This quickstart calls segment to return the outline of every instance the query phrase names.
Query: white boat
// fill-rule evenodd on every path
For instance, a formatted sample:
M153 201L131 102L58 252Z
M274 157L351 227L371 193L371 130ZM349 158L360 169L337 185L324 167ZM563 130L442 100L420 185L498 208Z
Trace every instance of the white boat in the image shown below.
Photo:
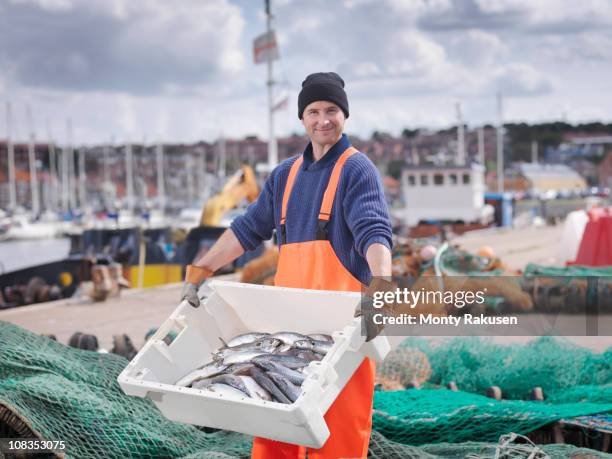
M484 169L482 165L474 163L470 165L460 166L454 165L438 166L434 165L410 167L403 171L401 183L404 202L404 208L394 212L394 216L410 228L422 222L437 222L490 223L493 219L494 210L492 206L485 204L485 190Z
M61 232L61 223L58 221L32 221L27 214L18 214L10 217L7 228L0 237L1 240L20 240L41 239L45 239L57 237Z

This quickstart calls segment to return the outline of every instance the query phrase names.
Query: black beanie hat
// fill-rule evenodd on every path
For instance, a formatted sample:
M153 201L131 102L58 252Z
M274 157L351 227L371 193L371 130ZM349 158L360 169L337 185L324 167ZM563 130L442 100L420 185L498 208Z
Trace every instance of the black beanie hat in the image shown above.
M347 96L344 90L344 82L340 76L333 72L321 72L308 75L302 84L302 89L298 98L298 118L302 119L303 112L308 105L316 101L326 101L333 102L341 108L347 119L349 116L348 101Z

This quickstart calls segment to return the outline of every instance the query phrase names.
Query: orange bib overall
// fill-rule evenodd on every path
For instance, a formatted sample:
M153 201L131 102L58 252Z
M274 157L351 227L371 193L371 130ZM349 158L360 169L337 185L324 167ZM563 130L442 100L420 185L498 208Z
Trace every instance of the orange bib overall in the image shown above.
M346 160L357 151L351 146L339 158L334 167L323 198L319 216L317 240L285 244L285 222L287 205L294 183L304 157L299 157L292 166L283 195L281 222L281 246L275 285L286 287L323 290L349 291L360 292L362 285L342 264L336 255L327 237L326 226L330 219L332 207L342 168ZM330 437L321 449L308 449L308 458L323 458L327 459L348 458L366 458L371 430L373 389L374 385L374 364L366 358L330 407L324 417L330 431ZM264 459L304 458L306 454L306 447L260 438L254 438L251 458Z

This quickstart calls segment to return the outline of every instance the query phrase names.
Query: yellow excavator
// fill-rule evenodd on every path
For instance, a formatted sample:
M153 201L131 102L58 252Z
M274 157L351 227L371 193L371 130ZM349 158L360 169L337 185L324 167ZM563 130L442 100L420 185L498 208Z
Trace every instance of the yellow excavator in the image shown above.
M259 189L253 169L249 166L243 165L236 173L232 175L219 193L209 199L204 206L200 222L201 226L209 226L216 227L220 226L224 215L229 211L235 208L245 199L250 203L254 202L257 198L259 194Z

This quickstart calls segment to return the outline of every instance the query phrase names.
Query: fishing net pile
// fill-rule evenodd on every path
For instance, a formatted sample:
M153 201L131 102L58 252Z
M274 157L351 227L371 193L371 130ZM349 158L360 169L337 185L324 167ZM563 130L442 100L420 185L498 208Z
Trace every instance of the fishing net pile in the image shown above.
M226 432L205 433L192 426L169 421L161 414L150 400L126 396L121 390L116 379L128 362L123 357L71 348L4 322L0 322L0 417L23 437L37 437L48 440L64 440L68 457L85 458L119 457L132 458L182 457L191 454L224 454L228 457L242 457L250 451L250 439L242 435Z
M224 431L206 432L192 426L172 422L163 417L150 400L125 396L115 380L127 363L124 358L110 354L100 354L68 347L5 322L0 322L0 435L8 437L36 437L47 440L64 440L67 446L66 457L85 458L117 457L130 458L244 458L250 456L251 436ZM537 447L528 445L514 446L502 437L509 432L525 433L546 423L565 417L612 411L608 388L599 392L592 398L571 388L572 380L565 378L557 387L555 402L494 401L476 393L454 392L443 389L414 389L391 392L376 391L369 458L434 458L495 457L497 451L509 452ZM441 351L422 342L409 342L400 348L420 351L410 361L415 368L400 373L399 381L427 380L426 385L438 384L450 377L450 369L436 353ZM573 376L591 387L601 387L604 380L610 381L612 353L596 354L574 348L573 358L579 358L579 365L571 368L580 374ZM461 378L453 377L463 391L482 389L468 374L470 370L486 369L496 358L483 359L484 349L475 351L468 346L451 351L473 356L455 361L456 369L466 372ZM567 445L537 446L552 458L567 458L581 451L583 457L610 457L594 451L583 450ZM514 387L517 395L524 393L520 384L511 385L508 378L508 387ZM529 457L509 454L501 457ZM517 376L524 379L525 372Z
M429 365L431 374L427 381L429 385L444 386L453 381L461 391L484 395L488 387L497 386L501 388L505 399L527 400L533 388L541 386L547 402L567 403L612 401L612 348L608 348L605 352L597 353L579 346L564 338L542 337L524 344L497 344L484 337L458 337L433 344L422 338L408 338L397 348L390 353L378 370L378 377L391 380L397 373L399 367L404 374L416 371L414 361L422 368Z

